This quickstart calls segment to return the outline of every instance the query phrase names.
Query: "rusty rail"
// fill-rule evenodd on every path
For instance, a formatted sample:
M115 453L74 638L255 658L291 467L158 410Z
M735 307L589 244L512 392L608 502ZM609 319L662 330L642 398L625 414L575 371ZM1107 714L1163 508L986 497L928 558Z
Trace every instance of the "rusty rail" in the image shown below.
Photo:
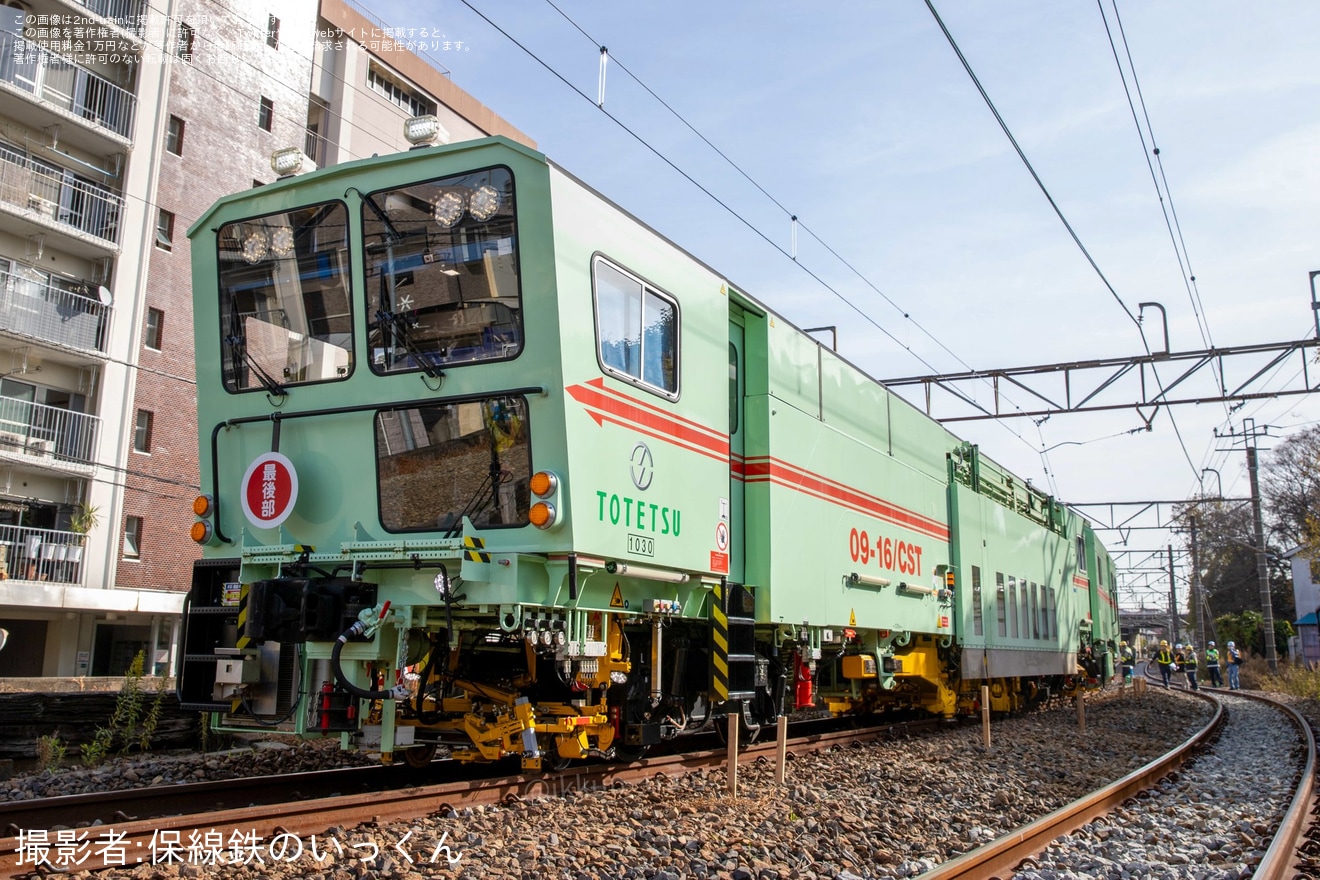
M493 779L468 780L193 814L171 816L78 829L65 834L87 833L90 839L115 838L117 851L128 855L122 867L134 867L139 856L144 864L152 862L153 842L176 831L184 841L192 831L220 831L227 840L232 832L253 833L260 840L284 833L305 837L335 826L352 827L364 822L388 823L466 806L604 788L661 775L681 775L701 768L721 768L728 757L725 748L644 759L633 764L585 765L554 774L509 776ZM809 734L788 740L789 751L796 754L880 738L948 723L935 720L882 725L854 730ZM33 864L19 864L20 838L13 836L0 839L0 879L33 873ZM774 754L776 742L770 741L752 745L739 752L739 763L749 763ZM74 870L94 870L121 865L94 852ZM55 850L56 832L47 835L51 850Z
M1302 732L1306 746L1306 760L1294 797L1279 826L1273 842L1257 867L1254 876L1260 880L1281 880L1294 876L1292 869L1296 853L1306 827L1314 792L1316 755L1316 744L1314 735L1308 722L1291 707L1265 697L1238 691L1237 695L1260 701L1281 709L1289 715Z
M1175 771L1216 734L1226 719L1223 703L1208 694L1195 693L1200 698L1215 702L1216 713L1204 728L1177 748L1117 781L1071 804L919 876L918 880L975 880L1010 875L1023 860L1038 855L1053 841L1078 829L1139 793L1154 786L1160 779ZM1308 724L1291 708L1268 698L1239 692L1234 695L1254 699L1285 711L1302 732L1307 745L1307 756L1292 803L1282 819L1274 839L1253 876L1265 880L1282 880L1290 876L1296 848L1306 823L1315 777L1315 741Z

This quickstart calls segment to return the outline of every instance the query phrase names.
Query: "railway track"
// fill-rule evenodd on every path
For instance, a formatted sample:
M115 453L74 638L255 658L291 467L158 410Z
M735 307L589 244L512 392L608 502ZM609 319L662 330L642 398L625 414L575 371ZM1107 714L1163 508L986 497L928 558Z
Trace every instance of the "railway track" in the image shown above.
M632 764L586 764L556 774L491 776L489 765L473 767L440 760L423 771L399 766L358 768L71 796L0 804L0 878L20 877L70 865L31 865L34 839L46 843L57 862L59 840L67 840L79 852L78 871L165 861L196 832L219 834L227 848L235 833L269 841L280 835L306 837L336 827L386 823L483 804L612 787L660 775L676 775L726 766L727 751L719 748L644 759ZM788 755L917 732L948 724L934 718L847 730L811 733L788 740ZM761 742L740 749L740 762L770 759L778 746L773 742ZM419 778L450 776L446 781L417 784ZM354 793L308 796L319 791L343 791L354 788ZM226 808L222 805L246 802L250 805Z
M418 829L418 817L450 817L439 824L454 829L453 819L474 805L518 801L545 795L564 795L644 780L659 775L671 777L725 766L726 753L720 748L687 755L647 759L634 765L583 766L555 775L453 780L403 788L357 792L294 802L247 807L114 823L106 828L84 829L98 836L118 835L120 857L109 859L109 865L159 861L163 845L188 846L189 835L203 830L228 843L237 832L267 841L284 837L301 847L311 836L331 831L348 841L354 837L342 829L362 827L398 849L388 853L397 860L408 857L404 847L411 847L418 861L444 854L419 850L402 829ZM1107 839L1106 816L1115 809L1134 815L1146 802L1161 803L1148 794L1173 778L1186 788L1200 762L1221 761L1215 750L1230 736L1234 720L1248 714L1243 706L1257 706L1236 694L1224 697L1211 723L1171 752L1096 793L946 863L923 875L921 880L944 880L951 877L1018 877L1027 880L1063 870L1050 860L1061 853L1081 852L1098 837ZM1300 793L1278 825L1273 845L1256 867L1255 877L1285 877L1301 827L1306 798ZM812 735L791 741L790 754L866 741L888 733L907 732L911 728L892 726ZM1315 751L1304 722L1289 713L1304 757L1295 758L1298 792L1310 793ZM0 877L17 876L33 866L15 866L16 838L0 839ZM741 755L744 763L771 757L774 743L753 745ZM1060 836L1089 824L1092 830L1074 841L1059 841ZM537 806L499 809L512 817L524 810L534 823ZM87 869L108 863L88 856L78 868ZM285 779L280 780L286 795L294 787ZM41 827L31 820L35 814L24 819L27 828ZM650 797L649 789L640 789L638 799ZM1284 712L1260 704L1260 711ZM1213 802L1215 792L1200 799ZM227 803L238 803L231 791ZM1077 875L1104 876L1101 871ZM1284 724L1280 714L1272 724Z
M1217 703L1216 713L1206 728L1169 753L1108 786L1022 828L921 875L919 880L975 880L1015 877L1027 880L1070 870L1082 875L1103 876L1096 861L1078 873L1078 862L1086 862L1096 840L1109 841L1111 833L1079 833L1091 823L1108 827L1115 811L1122 808L1126 818L1157 812L1167 817L1169 810L1160 800L1158 786L1189 763L1199 761L1221 765L1203 779L1198 779L1192 766L1183 776L1191 791L1181 792L1197 804L1212 804L1225 795L1222 790L1200 788L1230 774L1258 774L1260 751L1244 752L1241 740L1230 741L1230 725L1262 724L1262 713L1276 713L1295 729L1302 748L1287 750L1286 765L1296 772L1291 796L1273 825L1273 841L1256 866L1252 877L1262 880L1281 880L1290 876L1307 820L1315 779L1315 739L1306 721L1289 707L1255 694L1211 692L1201 696ZM1168 865L1168 837L1204 838L1206 825L1177 816L1160 822L1163 834L1149 835L1150 823L1146 824L1143 842L1127 849L1109 845L1106 860L1127 859L1127 864ZM1266 751L1266 758L1278 757Z

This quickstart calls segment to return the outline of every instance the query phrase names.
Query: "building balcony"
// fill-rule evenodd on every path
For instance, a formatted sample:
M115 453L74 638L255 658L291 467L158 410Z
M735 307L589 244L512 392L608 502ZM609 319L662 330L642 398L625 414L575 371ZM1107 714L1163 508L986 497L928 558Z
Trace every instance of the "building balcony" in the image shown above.
M76 5L138 37L142 37L145 28L144 19L148 11L148 3L144 0L72 0Z
M94 466L100 422L98 417L61 408L8 397L0 397L0 457L16 463L60 472L83 473Z
M131 92L89 70L12 33L0 31L0 82L10 90L16 90L57 111L58 116L80 124L94 127L114 136L111 142L121 148L131 141L136 110L136 98ZM74 52L85 41L73 41ZM103 143L100 152L108 145Z
M28 221L39 231L55 232L63 237L65 250L94 258L118 251L119 225L124 206L123 196L109 189L81 178L64 169L0 145L0 210Z
M36 282L0 269L0 331L17 334L50 345L100 355L106 355L107 333L110 322L111 307L95 299L45 283Z
M83 559L86 535L73 532L4 525L0 529L0 579L13 579L77 585L83 584Z

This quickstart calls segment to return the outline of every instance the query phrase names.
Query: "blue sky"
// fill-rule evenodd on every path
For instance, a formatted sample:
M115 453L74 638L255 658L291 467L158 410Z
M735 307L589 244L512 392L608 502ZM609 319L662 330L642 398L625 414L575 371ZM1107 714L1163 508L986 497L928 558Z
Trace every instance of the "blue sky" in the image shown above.
M958 371L1142 354L1141 333L1085 260L1014 152L921 0L878 3L634 3L555 0L563 11L866 277L861 281L800 230L797 257L894 338L875 328L597 110L598 49L544 0L470 1L592 99L584 100L458 0L444 0L421 12L401 0L365 0L388 25L437 28L463 49L434 52L460 86L535 139L546 154L800 326L839 325L839 352L878 378L930 373ZM1118 1L1122 19L1214 345L1223 347L1312 336L1308 272L1320 266L1320 74L1311 36L1320 32L1320 4L1304 0L1247 4L1218 0ZM1096 3L1025 0L943 0L935 6L1050 192L1128 309L1152 300L1166 307L1174 351L1205 347ZM1211 434L1228 426L1224 406L1206 405L1160 414L1151 433L1125 434L1142 423L1133 412L1052 417L1048 422L964 423L953 428L1016 472L1065 500L1178 499L1196 490L1199 468L1218 468L1226 495L1247 494L1244 460ZM604 106L786 251L791 246L789 217L612 64ZM1320 418L1320 406L1295 396L1237 411L1285 435ZM1161 547L1168 536L1138 533L1129 547ZM1147 321L1147 337L1157 349L1163 332Z

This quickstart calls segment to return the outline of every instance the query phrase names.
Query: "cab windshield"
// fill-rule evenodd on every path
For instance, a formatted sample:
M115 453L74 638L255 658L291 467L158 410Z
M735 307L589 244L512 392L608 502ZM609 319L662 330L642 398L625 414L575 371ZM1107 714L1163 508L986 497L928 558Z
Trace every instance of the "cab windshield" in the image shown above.
M523 338L512 175L506 168L494 168L372 193L364 197L362 211L370 364L376 373L427 371L460 364L514 358L521 350Z
M224 387L233 392L260 390L282 395L285 386L345 379L351 372L353 364L352 312L347 234L347 208L335 202L233 222L222 226L218 234L219 296Z
M484 399L379 411L377 415L375 438L381 522L388 531L438 530L450 536L461 534L465 516L477 529L527 525L530 502L531 451L526 398L501 396Z

